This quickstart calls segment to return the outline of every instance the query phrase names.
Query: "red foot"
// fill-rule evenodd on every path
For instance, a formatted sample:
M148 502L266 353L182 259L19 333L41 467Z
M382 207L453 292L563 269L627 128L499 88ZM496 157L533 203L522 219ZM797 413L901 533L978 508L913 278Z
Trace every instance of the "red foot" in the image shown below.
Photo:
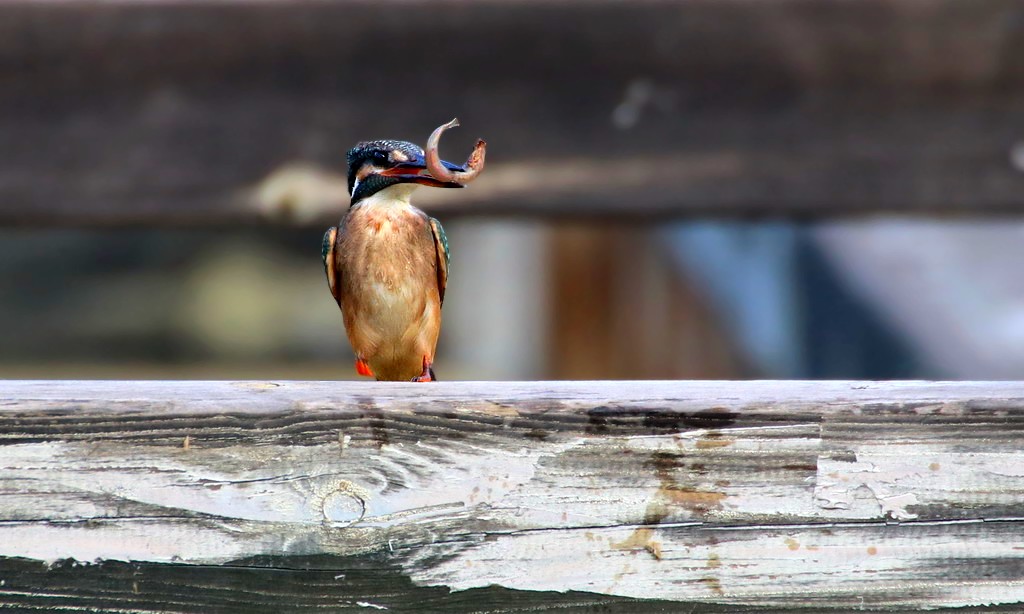
M412 382L432 382L437 381L432 367L432 363L428 361L428 359L425 355L422 360L423 370L419 376L412 378Z
M356 370L359 375L373 377L374 375L371 369L366 361L361 358L357 358L355 364Z

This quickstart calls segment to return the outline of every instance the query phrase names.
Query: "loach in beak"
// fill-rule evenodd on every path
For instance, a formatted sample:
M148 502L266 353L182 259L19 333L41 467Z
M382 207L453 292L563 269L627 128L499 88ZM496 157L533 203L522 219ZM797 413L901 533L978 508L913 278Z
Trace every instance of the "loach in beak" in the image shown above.
M422 156L418 156L379 173L383 176L393 177L404 183L415 183L431 187L450 188L463 188L462 184L456 181L440 179L428 172L426 160ZM464 167L445 161L441 160L440 163L445 170L446 175L465 171Z
M456 118L436 128L428 139L425 154L426 167L431 175L438 180L457 184L461 187L474 180L484 168L486 143L483 139L478 140L464 167L457 167L441 160L438 151L438 147L441 136L446 130L460 125Z

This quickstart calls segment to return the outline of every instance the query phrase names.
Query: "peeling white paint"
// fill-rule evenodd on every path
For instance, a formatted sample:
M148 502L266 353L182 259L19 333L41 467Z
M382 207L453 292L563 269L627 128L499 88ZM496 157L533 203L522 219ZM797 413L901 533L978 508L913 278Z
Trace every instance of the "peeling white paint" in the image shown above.
M878 542L859 530L762 528L758 531L710 531L699 527L653 528L641 541L656 547L637 547L636 529L616 528L504 535L467 549L435 566L421 566L415 557L405 567L419 584L465 590L493 584L521 590L554 591L576 590L632 597L763 605L801 602L802 595L820 595L823 582L837 593L833 606L848 603L858 590L929 591L941 596L941 602L968 605L1024 601L1024 578L986 582L982 591L951 578L937 581L936 566L944 567L948 551L956 551L966 562L999 557L1024 563L1024 549L998 537L986 538L951 530L930 543L905 535L877 533Z
M893 446L862 444L856 446L856 461L844 461L825 458L819 459L814 497L823 510L842 510L844 517L860 519L888 518L898 520L913 520L920 516L907 509L913 506L945 505L960 498L965 490L984 492L985 504L1012 506L1018 504L1024 496L1024 452L1012 455L1002 452L950 451L958 445L953 442L948 444L922 443L897 447Z

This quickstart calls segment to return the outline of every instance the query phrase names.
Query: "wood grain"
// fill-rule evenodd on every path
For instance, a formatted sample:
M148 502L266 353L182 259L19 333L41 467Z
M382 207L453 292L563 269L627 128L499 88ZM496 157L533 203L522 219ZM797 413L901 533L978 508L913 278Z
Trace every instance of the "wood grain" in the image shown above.
M499 587L528 591L580 591L617 597L767 607L947 607L1024 603L1020 501L1024 498L1024 384L1017 382L451 382L428 386L329 382L96 382L11 381L0 383L0 555L49 562L65 560L249 566L254 557L379 557L417 587L446 587L456 591Z
M22 559L0 559L0 573L6 581L0 588L0 607L29 612L38 610L111 614L180 612L244 614L291 612L355 612L366 614L382 610L405 612L513 613L533 612L630 614L636 612L672 614L679 611L680 602L633 599L577 592L522 591L493 587L451 593L446 587L417 587L387 555L356 557L299 557L250 559L234 565L196 565L107 562L88 566L67 561L53 566ZM754 612L750 608L709 604L683 604L686 608L700 607L703 613Z
M297 1L167 2L82 0L44 3L16 0L0 4L0 225L216 225L286 223L312 226L334 223L346 205L343 153L356 142L377 137L422 141L436 124L458 114L465 128L446 137L446 151L465 152L479 135L492 143L488 172L468 190L422 192L421 205L441 214L648 219L696 215L827 217L879 212L1013 214L1021 212L1024 116L1019 100L1024 85L1023 8L1016 0L961 1L865 0L859 2L708 0L601 2Z

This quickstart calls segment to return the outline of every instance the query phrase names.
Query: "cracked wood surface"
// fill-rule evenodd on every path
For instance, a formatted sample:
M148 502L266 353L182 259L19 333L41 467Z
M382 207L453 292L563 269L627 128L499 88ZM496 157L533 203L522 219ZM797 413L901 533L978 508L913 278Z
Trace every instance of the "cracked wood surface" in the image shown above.
M615 598L757 607L950 607L1024 603L1024 384L1016 382L632 382L442 383L428 386L329 382L90 382L10 381L0 383L0 558L0 604L18 603L39 573L19 572L15 557L42 561L132 561L138 564L259 566L260 558L344 557L342 566L372 560L406 582L411 589L569 591L574 600L587 593ZM353 604L374 594L345 594Z
M422 192L417 202L436 213L649 219L689 215L826 217L880 212L1019 214L1024 190L1024 109L1019 103L1024 83L1024 7L1015 0L860 0L856 2L715 0L509 2L244 0L225 2L119 0L7 1L0 6L0 225L216 225L286 223L317 226L335 223L348 202L343 153L358 141L389 137L422 142L437 123L457 114L466 128L445 137L452 151L467 151L477 136L493 144L488 171L470 190ZM425 48L436 58L458 58L457 63L423 61Z

